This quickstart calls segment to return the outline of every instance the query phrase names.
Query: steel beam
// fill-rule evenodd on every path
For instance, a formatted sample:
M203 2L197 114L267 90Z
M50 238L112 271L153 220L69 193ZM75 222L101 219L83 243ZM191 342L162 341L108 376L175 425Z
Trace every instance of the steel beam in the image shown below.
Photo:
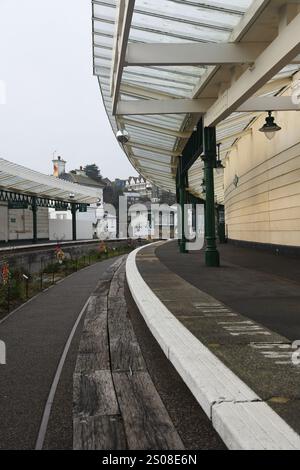
M236 110L259 90L267 81L271 79L296 57L300 52L300 38L299 34L300 26L300 14L298 14L278 35L274 40L260 55L256 60L253 67L243 73L241 77L214 103L206 114L205 119L205 126L214 126L220 122Z
M123 71L124 63L130 31L131 25L135 4L135 0L119 0L119 12L116 26L114 50L114 59L112 67L111 85L112 105L113 114L115 114L119 97Z
M224 65L247 64L252 64L268 43L257 43L216 43L164 44L137 44L133 43L128 45L125 62L125 66L183 66L206 65Z
M169 114L183 114L194 113L202 115L206 112L213 103L213 100L206 98L197 100L185 99L155 100L146 100L124 101L118 103L116 115L146 115Z
M228 42L235 43L239 43L260 15L264 9L268 6L271 0L254 0L251 6L236 27L232 33L230 38ZM220 68L220 66L210 66L205 74L201 78L195 87L193 94L193 98L198 98Z
M300 111L300 105L293 103L291 96L280 96L276 97L272 96L267 96L263 97L255 97L248 100L236 110L239 112L253 112L276 111Z
M214 110L215 105L211 99L206 98L200 99L181 99L161 100L148 100L124 101L119 103L117 113L126 116L132 115L171 114L195 114L204 115L206 110L209 117L211 115L210 104ZM233 110L236 112L262 112L270 110L276 111L296 111L300 110L299 105L293 103L291 97L287 96L283 97L277 97L268 96L264 97L255 97L251 98ZM173 130L172 135L177 134L178 137L187 138L187 133L178 133ZM153 127L152 129L162 133L162 129ZM223 107L227 106L224 97ZM230 88L224 95L230 94ZM206 122L210 118L206 116ZM138 127L144 127L141 123Z

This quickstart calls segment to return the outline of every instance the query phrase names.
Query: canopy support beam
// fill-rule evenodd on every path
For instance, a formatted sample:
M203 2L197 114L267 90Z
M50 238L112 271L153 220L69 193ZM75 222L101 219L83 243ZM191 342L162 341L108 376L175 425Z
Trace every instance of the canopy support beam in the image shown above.
M249 43L245 44L235 43L224 43L170 44L133 44L128 44L125 66L176 66L219 65L252 64L257 57L268 44L266 43Z
M189 113L203 115L213 103L214 100L207 98L197 99L177 99L155 100L120 101L117 108L116 115L127 115L125 116L134 115L142 115L185 114Z
M132 20L135 4L135 0L119 0L119 17L117 23L117 29L115 35L115 41L114 60L112 68L111 85L111 92L113 100L112 107L113 105L113 115L116 111L117 105L119 98L124 65L125 58Z
M117 114L128 115L145 115L158 114L162 115L167 114L196 114L203 115L207 111L209 116L210 110L210 104L214 108L213 100L208 98L204 98L200 99L176 99L157 101L159 100L149 100L123 101L119 103ZM264 97L253 97L247 100L233 111L238 112L262 112L270 110L275 111L300 111L300 105L293 102L290 96L281 96L277 97L271 96L266 96ZM224 101L223 106L226 107L226 101Z
M300 104L293 103L292 96L281 96L277 97L271 96L266 96L264 97L255 97L251 98L238 108L238 112L262 112L271 110L272 111L300 111Z
M240 78L235 82L231 86L212 106L206 114L205 119L205 126L214 126L223 120L233 112L237 111L240 106L251 97L269 80L270 80L295 58L300 52L300 38L299 34L300 24L300 12L278 35L274 40L259 56L252 67L242 74Z

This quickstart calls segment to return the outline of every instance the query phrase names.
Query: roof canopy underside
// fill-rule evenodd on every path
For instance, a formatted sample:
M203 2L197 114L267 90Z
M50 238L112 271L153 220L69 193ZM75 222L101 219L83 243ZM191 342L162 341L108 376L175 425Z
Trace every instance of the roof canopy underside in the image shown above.
M86 204L91 204L97 202L99 198L99 194L97 190L61 180L52 176L51 177L0 158L0 189L34 196L67 202L72 202Z
M200 117L204 117L205 125L217 125L217 139L221 145L221 158L225 157L235 142L246 132L251 122L264 111L262 102L254 102L250 99L256 96L262 97L267 107L268 99L279 95L291 85L292 76L299 70L300 39L290 40L293 31L300 27L299 2L280 0L207 0L191 1L169 0L93 0L93 34L94 74L98 77L105 106L115 134L119 129L126 129L130 135L130 141L124 148L129 159L139 173L160 187L175 191L175 176L179 158ZM272 46L277 47L278 61L272 56Z

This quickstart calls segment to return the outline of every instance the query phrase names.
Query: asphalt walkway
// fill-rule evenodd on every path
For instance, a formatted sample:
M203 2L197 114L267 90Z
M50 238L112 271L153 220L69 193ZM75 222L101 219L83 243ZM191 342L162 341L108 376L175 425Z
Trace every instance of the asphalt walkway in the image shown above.
M0 449L34 449L44 409L57 367L64 348L75 322L88 299L107 268L116 260L112 259L92 266L74 274L49 290L41 294L32 301L24 306L0 325L0 339L6 343L7 353L7 365L0 367ZM45 444L45 448L72 449L72 411L73 373L76 361L78 345L81 334L81 324L74 338L62 373L50 419Z

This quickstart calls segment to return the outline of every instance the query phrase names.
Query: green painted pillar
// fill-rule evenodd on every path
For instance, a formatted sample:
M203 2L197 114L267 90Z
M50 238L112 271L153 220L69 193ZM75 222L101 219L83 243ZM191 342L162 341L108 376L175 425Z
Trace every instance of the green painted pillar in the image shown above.
M38 209L37 204L37 200L35 196L33 196L32 199L32 203L31 207L33 218L33 243L37 243L38 238L37 227L37 211Z
M220 267L220 257L217 249L216 242L215 208L214 181L214 169L216 165L216 132L215 127L206 127L204 130L204 155L203 155L206 190L205 219L206 229L205 227L206 249L205 258L207 267Z
M76 214L77 210L76 203L72 203L71 205L72 221L72 237L73 241L76 241L77 239L77 233L76 218Z
M179 202L181 209L181 225L180 229L181 233L181 237L179 241L179 248L181 253L187 253L186 247L185 228L185 216L186 194L186 178L182 171L181 163L178 168L179 198Z
M176 178L176 198L177 204L180 204L180 193L179 189L180 185L180 166L179 164ZM177 221L178 239L178 241L177 239L179 249L180 249L181 243L180 233L181 227L181 222L178 216Z

